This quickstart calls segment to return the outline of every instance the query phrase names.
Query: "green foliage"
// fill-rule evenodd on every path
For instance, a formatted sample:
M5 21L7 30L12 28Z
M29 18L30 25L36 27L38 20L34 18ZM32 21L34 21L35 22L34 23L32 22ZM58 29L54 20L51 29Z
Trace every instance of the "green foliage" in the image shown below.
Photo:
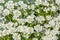
M7 36L0 37L0 40L13 40L12 35L5 35Z

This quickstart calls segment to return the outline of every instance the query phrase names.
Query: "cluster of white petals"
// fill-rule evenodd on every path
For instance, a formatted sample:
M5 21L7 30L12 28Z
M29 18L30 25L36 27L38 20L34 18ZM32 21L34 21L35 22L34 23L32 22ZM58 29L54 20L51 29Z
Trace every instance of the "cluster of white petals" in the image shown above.
M5 2L5 0L0 0L0 40L58 40L59 39L60 40L58 36L60 35L60 0L35 0L34 3L32 3L28 1L27 2L26 4L24 1L13 2L15 1L12 0Z

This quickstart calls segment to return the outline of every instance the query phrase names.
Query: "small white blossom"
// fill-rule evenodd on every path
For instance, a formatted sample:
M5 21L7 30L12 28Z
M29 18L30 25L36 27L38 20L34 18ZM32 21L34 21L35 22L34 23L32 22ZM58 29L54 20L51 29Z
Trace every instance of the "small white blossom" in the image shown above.
M14 10L13 12L14 16L19 17L21 14L22 13L18 10Z
M44 24L45 29L46 28L51 27L51 25L49 24Z
M35 4L37 5L42 4L42 0L36 0Z
M5 6L9 9L12 10L14 8L14 4L13 1L10 1L6 2Z
M18 23L24 25L25 23L25 19L17 19Z
M0 0L0 3L4 3L5 1L4 0Z
M55 25L55 21L54 20L50 20L49 23L53 28Z
M58 5L60 5L60 0L55 0L55 3Z
M47 15L46 18L47 20L51 20L52 19L51 15Z
M0 5L0 10L3 10L4 9L3 6Z
M33 38L32 40L39 40L37 38Z
M49 6L49 3L45 0L46 1L42 3L44 4L42 5Z
M35 9L35 5L31 5L31 9L34 10Z
M42 26L38 25L34 26L34 28L37 32L41 32L43 30Z
M28 16L26 20L26 22L30 23L34 21L34 17L36 16L32 15L30 16Z
M0 13L2 13L3 8L4 10L3 6L0 5Z
M14 33L12 37L13 37L14 40L21 40L20 34L16 33Z
M37 18L36 16L36 20L40 23L44 23L42 22L46 20L45 19L43 16L38 16Z
M4 17L5 16L10 14L10 11L8 9L4 9L3 12Z

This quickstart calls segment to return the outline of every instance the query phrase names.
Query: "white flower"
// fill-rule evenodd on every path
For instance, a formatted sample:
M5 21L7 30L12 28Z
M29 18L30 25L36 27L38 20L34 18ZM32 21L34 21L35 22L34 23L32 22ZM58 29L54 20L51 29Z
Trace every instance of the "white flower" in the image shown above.
M31 9L30 5L28 5L27 8L30 9Z
M36 16L36 20L40 23L44 23L42 22L46 20L45 19L43 16L38 16L37 18Z
M27 9L27 4L22 4L21 7L23 9Z
M13 36L12 36L14 40L21 40L20 34L16 33L13 33Z
M6 30L3 30L1 35L4 36L9 35L9 34L8 30L4 29Z
M9 9L12 10L14 8L14 4L13 1L10 1L6 2L5 6Z
M35 4L37 5L42 4L42 0L36 0Z
M29 33L28 29L29 31L28 26L24 26L23 29L24 27L24 32L22 33L27 34L25 33L29 34Z
M11 17L14 19L12 20L17 20L19 18L15 16Z
M55 20L50 20L49 23L53 28L55 25Z
M53 30L49 33L52 35L60 34L58 33L60 32L56 29Z
M4 9L3 6L0 5L0 10L3 10Z
M46 1L42 3L44 4L42 5L49 6L49 3L45 0Z
M8 29L10 29L13 25L13 23L11 22L8 23L3 25L2 26L3 29L4 27Z
M25 4L22 2L24 1L19 1L18 4L19 5Z
M23 37L25 37L27 40L29 38L29 34L24 34Z
M0 37L2 37L2 31L0 29Z
M17 31L22 32L25 34L28 33L26 34L30 34L34 32L34 29L30 27L24 26L18 26L17 29Z
M0 5L0 13L2 13L3 8L4 10L3 6Z
M60 21L60 13L59 16L57 16L56 20L59 21Z
M18 6L18 3L16 2L13 4L16 6Z
M46 18L47 20L51 20L52 19L51 15L47 15Z
M44 32L46 33L44 34L49 35L51 31L49 29Z
M8 33L12 34L16 32L18 30L16 28L12 27L8 29Z
M55 0L55 3L58 5L60 5L60 0Z
M15 27L19 24L17 23L18 22L14 23L14 27Z
M26 28L29 29L25 31L29 31L27 33L29 34L34 33L34 29L31 27Z
M53 8L49 8L53 11L56 11L57 10L55 6L53 4L52 7Z
M31 15L27 17L26 22L30 23L34 21L34 19L35 15Z
M25 19L17 19L18 23L24 25L25 23Z
M6 16L10 14L10 11L8 9L4 9L3 11L3 15Z
M35 5L33 3L31 6L32 11L33 10L35 9Z
M27 9L27 4L26 4L22 1L20 1L19 0L18 5L21 5L19 6L23 9Z
M53 40L57 40L59 38L57 36L53 36L52 39Z
M0 3L4 3L5 1L4 0L0 0Z
M43 35L42 40L52 40L51 37L45 36L44 37Z
M21 14L22 13L18 10L14 10L13 12L14 16L19 17Z
M34 32L34 29L31 27L29 27L29 32L32 33Z
M38 38L34 38L31 40L38 40Z
M43 11L45 11L47 14L50 9L51 8L44 8Z
M18 32L24 32L24 27L22 26L18 26L17 29Z
M43 29L43 27L39 25L35 25L37 26L34 26L34 28L37 32L41 32Z
M36 12L40 13L40 11L41 10L37 9Z
M45 29L46 28L51 27L50 24L44 24Z

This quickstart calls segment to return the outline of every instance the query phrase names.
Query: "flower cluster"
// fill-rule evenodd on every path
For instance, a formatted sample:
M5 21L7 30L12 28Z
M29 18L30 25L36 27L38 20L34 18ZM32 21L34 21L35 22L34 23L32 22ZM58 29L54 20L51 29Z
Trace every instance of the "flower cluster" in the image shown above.
M6 2L4 0L0 0L0 40L57 40L60 38L58 37L60 33L60 0L35 0L34 3L32 3L28 1L26 3L23 1L21 1L15 2L11 0Z

